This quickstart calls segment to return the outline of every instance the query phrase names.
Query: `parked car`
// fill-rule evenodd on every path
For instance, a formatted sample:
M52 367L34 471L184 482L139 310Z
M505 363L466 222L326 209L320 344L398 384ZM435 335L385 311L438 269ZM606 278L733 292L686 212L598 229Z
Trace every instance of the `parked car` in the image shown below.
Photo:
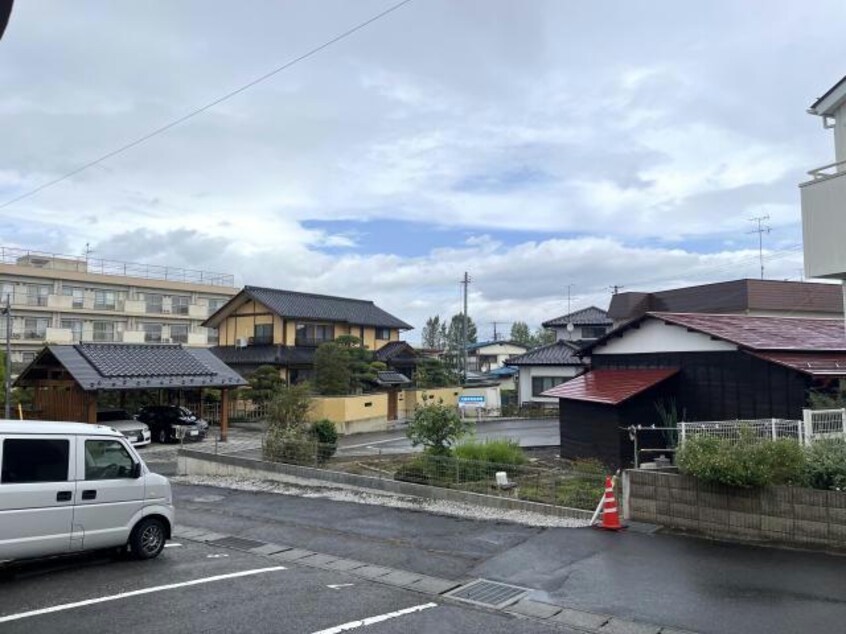
M43 422L0 420L0 563L94 550L128 547L137 558L148 559L159 555L170 536L174 520L171 488L167 479L150 471L134 448L121 433L107 426L73 423Z
M143 446L151 443L151 432L148 426L144 423L132 417L125 410L117 409L112 410L101 410L97 412L97 423L111 427L119 431L135 446Z
M185 407L169 405L158 405L143 407L137 415L138 420L148 425L156 442L165 443L183 440L190 441L198 441L204 439L208 432L209 424L204 420L198 417Z

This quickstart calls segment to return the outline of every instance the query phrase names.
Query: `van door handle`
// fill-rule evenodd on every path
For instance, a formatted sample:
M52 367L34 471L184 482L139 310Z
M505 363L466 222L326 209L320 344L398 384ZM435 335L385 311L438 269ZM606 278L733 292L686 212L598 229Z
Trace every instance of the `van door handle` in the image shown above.
M70 501L72 498L72 491L59 491L56 495L56 501L61 502L66 501Z
M82 500L91 500L96 499L97 494L97 490L84 490L81 495Z

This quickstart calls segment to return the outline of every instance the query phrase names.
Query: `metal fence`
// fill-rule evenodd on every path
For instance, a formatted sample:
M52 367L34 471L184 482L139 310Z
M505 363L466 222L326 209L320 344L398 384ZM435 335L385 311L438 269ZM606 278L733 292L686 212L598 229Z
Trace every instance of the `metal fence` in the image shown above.
M517 499L588 510L594 509L604 490L604 472L561 469L547 469L526 465L505 464L461 459L450 456L437 456L424 453L411 456L363 459L332 460L336 447L311 441L275 440L267 435L262 446L263 459L271 461L364 474L374 477Z
M795 440L804 445L809 445L822 438L846 438L846 409L814 410L805 409L802 420L770 419L699 422L679 422L679 441L682 445L687 439L701 435L737 441L745 433L762 440L774 440L784 438Z
M267 420L269 413L269 407L265 404L256 404L250 401L230 401L229 406L229 420L230 424L244 422L261 422ZM202 411L204 419L213 425L218 425L220 420L221 403L204 403L201 409L199 404L191 404L185 405L195 413Z

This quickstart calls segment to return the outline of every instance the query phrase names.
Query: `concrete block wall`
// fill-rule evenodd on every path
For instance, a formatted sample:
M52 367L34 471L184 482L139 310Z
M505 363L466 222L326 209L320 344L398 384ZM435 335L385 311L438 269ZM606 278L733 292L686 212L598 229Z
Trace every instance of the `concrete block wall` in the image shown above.
M801 546L846 549L846 493L784 486L761 489L743 489L705 483L684 475L630 469L624 473L624 508L627 518L693 532L716 538L760 542L773 542Z

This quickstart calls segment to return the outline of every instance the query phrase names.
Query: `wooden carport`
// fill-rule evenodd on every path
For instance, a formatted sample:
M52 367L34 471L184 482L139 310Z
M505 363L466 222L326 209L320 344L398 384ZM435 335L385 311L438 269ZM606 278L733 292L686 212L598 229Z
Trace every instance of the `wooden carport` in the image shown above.
M33 414L36 419L96 423L98 395L104 392L121 392L155 390L189 390L201 392L208 388L221 389L220 437L225 441L228 433L229 390L246 384L245 380L208 350L200 348L184 348L180 345L156 345L86 343L74 345L47 345L15 380L15 386L33 388Z

